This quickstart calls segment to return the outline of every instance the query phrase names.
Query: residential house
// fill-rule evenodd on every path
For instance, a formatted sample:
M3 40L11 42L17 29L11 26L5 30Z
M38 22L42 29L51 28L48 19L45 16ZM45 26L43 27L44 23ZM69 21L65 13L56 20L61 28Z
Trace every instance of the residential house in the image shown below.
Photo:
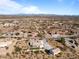
M37 48L44 49L46 53L50 55L51 54L55 55L61 52L62 51L58 48L54 49L53 46L52 48L50 44L49 46L49 44L45 39L41 40L35 39L30 39L29 42L30 48Z
M29 40L29 44L31 48L43 48L44 47L44 43L43 40L39 40L39 38L37 39L33 38Z
M55 55L56 55L60 53L62 51L58 48L52 50L54 56Z
M27 33L19 32L6 32L8 33L3 33L3 35L1 36L6 37L27 37Z
M75 49L79 46L75 39L65 38L65 45L71 48Z
M60 34L52 34L52 38L56 40L60 40L61 36Z
M8 41L4 42L5 41L1 42L0 43L0 48L6 47L10 45L11 43L12 45L12 41Z

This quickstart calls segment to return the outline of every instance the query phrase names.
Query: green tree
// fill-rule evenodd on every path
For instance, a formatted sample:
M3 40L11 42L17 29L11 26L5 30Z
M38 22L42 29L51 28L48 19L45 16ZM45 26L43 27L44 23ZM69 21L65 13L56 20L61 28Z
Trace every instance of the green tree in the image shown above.
M60 42L65 45L65 40L62 36Z

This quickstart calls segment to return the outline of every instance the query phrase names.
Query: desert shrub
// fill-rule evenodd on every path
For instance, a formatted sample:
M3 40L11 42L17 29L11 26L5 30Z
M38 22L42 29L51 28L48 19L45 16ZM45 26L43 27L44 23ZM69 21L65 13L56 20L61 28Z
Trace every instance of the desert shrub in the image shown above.
M18 47L15 46L15 52L20 52L22 49Z
M65 44L65 40L62 36L60 42L63 44Z
M62 36L59 41L58 39L57 41L63 44L64 46L65 44L65 40Z

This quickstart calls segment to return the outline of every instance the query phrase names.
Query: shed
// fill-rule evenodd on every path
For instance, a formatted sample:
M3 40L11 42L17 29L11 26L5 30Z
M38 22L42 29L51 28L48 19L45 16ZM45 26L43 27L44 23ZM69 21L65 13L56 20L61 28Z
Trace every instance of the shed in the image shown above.
M53 54L54 55L58 54L62 51L58 48L52 50Z

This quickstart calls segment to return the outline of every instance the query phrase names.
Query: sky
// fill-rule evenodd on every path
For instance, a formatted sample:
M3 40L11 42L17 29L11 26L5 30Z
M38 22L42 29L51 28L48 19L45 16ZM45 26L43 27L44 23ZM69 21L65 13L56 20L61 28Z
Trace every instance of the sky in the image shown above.
M63 15L79 15L79 0L0 0L0 14L6 14L4 15L13 14L50 14Z

